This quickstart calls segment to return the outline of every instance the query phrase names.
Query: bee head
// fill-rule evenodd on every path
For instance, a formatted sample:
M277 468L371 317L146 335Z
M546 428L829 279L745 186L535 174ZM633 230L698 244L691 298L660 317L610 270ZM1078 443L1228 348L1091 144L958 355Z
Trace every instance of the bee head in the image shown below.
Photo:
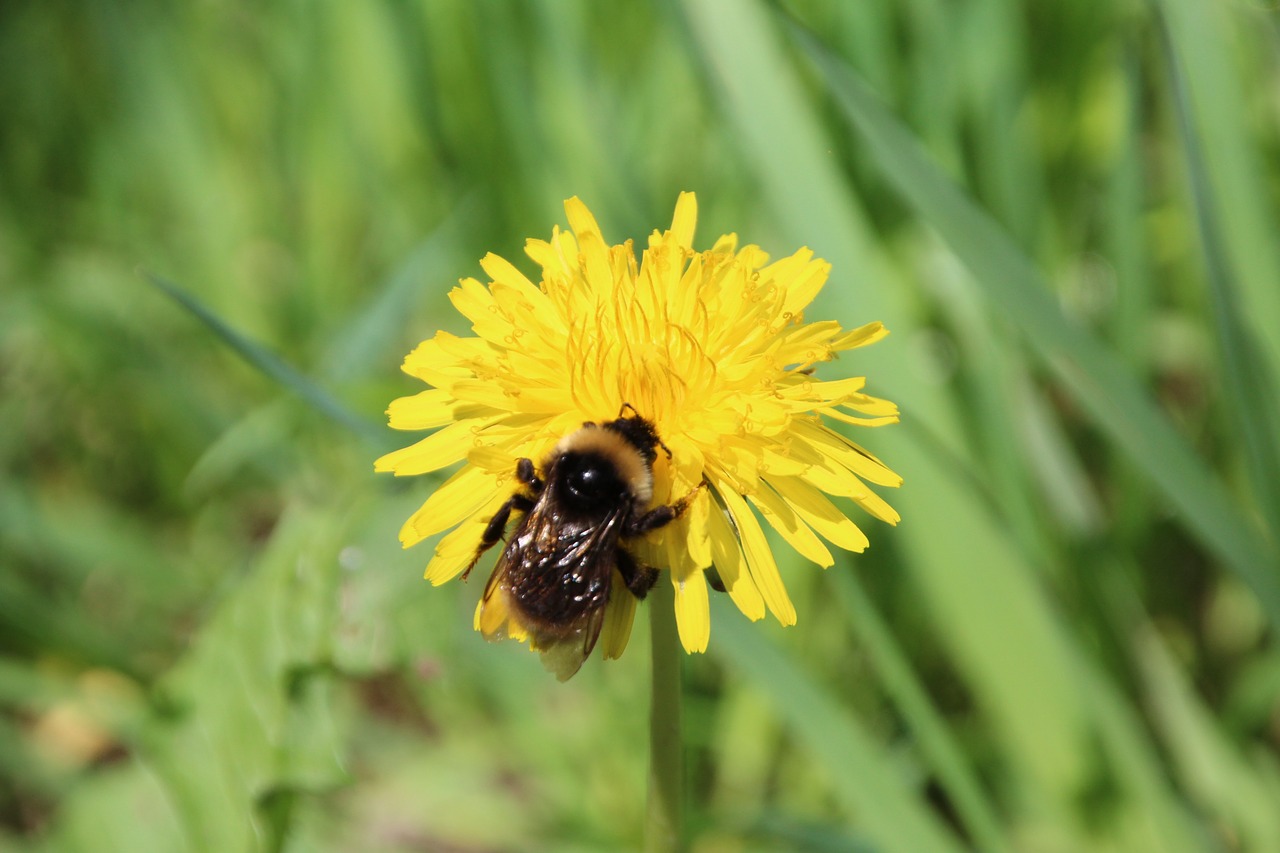
M556 478L561 485L561 498L568 505L579 511L583 511L615 505L629 491L617 467L611 460L598 453L568 452L560 457L556 465Z
M651 467L657 437L648 423L634 419L620 419L603 425L589 424L564 438L557 447L554 456L554 472L550 478L558 484L559 497L582 511L613 504L628 496L642 507L648 504L653 495L653 476ZM625 424L619 429L619 423L637 420L638 425ZM634 436L629 430L639 430Z
M609 430L619 435L623 438L642 455L646 464L651 466L656 458L656 449L661 443L653 423L637 415L618 418L614 420L603 424L603 429Z

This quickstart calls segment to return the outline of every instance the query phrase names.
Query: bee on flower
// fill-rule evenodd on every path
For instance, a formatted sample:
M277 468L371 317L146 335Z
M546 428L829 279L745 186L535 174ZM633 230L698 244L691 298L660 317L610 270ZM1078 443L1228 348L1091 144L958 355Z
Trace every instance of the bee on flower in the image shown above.
M435 585L467 573L506 536L478 606L474 624L487 637L526 640L561 679L570 678L601 639L605 658L618 658L626 647L637 603L657 582L673 584L679 637L687 652L704 652L709 640L708 574L753 621L770 612L785 626L797 620L759 519L804 557L826 568L835 562L826 544L861 552L869 540L830 498L845 497L876 518L894 525L899 515L867 485L897 487L902 479L866 450L829 427L823 418L871 428L898 421L896 405L864 393L864 377L821 381L814 366L887 335L878 321L848 331L835 321L804 322L803 312L829 277L830 265L803 249L772 264L760 248L723 235L707 252L693 250L697 199L682 193L669 231L652 233L638 262L632 242L609 246L587 207L575 197L564 203L571 230L553 229L550 241L529 240L525 251L543 271L537 285L493 253L480 261L490 283L465 278L450 294L454 306L472 322L472 338L439 332L407 356L402 369L431 387L392 402L388 412L392 428L436 432L376 461L376 470L414 476L466 461L404 525L400 537L405 548L452 528L437 544L425 576Z

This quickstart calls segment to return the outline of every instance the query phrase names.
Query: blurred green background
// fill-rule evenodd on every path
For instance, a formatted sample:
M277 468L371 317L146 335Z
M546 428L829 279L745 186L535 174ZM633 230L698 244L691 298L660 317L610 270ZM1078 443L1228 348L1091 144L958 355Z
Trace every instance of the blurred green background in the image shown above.
M1042 4L1010 0L604 4L573 2L161 3L80 1L0 5L0 849L58 851L631 850L640 843L646 759L647 629L640 619L627 656L558 685L516 644L487 645L469 626L479 583L432 588L420 578L432 545L401 552L395 531L439 480L374 477L372 458L411 439L379 427L389 400L420 389L396 369L405 352L440 328L467 333L445 295L490 250L531 271L522 243L563 222L562 199L581 195L614 243L667 225L679 190L699 193L701 247L729 230L781 257L806 244L836 267L810 317L887 322L894 335L827 372L869 375L871 392L900 402L904 424L858 435L905 477L897 529L860 517L873 547L825 572L782 557L800 625L752 624L717 599L709 653L686 662L692 833L696 850L1280 851L1280 473L1275 380L1280 368L1280 253L1276 239L1280 20L1267 3L1176 0ZM172 280L237 337L238 348L148 280L144 270ZM272 353L299 373L269 375Z

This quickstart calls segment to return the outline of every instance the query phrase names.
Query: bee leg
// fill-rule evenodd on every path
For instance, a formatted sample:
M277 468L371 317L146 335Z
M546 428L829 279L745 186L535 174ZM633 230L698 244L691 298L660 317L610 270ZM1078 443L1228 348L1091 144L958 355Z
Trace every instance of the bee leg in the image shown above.
M504 533L512 511L529 512L533 507L535 502L521 494L515 494L502 504L486 526L481 540L471 560L461 575L461 580L465 581L474 567L483 555L487 551L499 541Z
M516 477L521 483L527 486L536 495L540 495L545 487L545 483L537 475L532 460L526 458L522 458L518 460L516 471Z
M617 562L617 567L629 591L639 600L643 600L659 579L659 572L655 569L639 565L631 554L619 548Z
M656 507L643 515L634 518L629 521L624 531L624 536L631 537L638 536L663 527L682 515L698 492L707 484L703 480L695 488L674 504Z

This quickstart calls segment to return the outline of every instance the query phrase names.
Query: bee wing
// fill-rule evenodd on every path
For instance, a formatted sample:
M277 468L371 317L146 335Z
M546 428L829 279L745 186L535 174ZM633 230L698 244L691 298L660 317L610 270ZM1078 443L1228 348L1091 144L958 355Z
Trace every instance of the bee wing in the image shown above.
M581 667L592 651L600 634L606 611L606 607L600 607L592 612L578 631L568 637L552 637L544 646L539 642L535 631L534 642L540 653L541 661L546 669L552 673L562 682L569 680Z
M539 651L544 666L562 681L566 681L578 671L597 643L605 620L611 583L616 571L618 544L624 513L620 508L592 526L575 527L535 512L530 516L529 539L531 549L538 552L527 561L536 566L541 578L556 581L550 588L552 605L563 605L547 612L552 621L547 625L533 624L528 626L532 647ZM592 603L586 604L579 599L585 594Z
M567 524L541 501L520 522L500 556L477 607L475 625L491 642L503 639L530 640L530 648L539 652L544 666L563 682L576 673L595 647L604 623L611 581L616 571L618 539L624 514L621 509L589 527ZM521 599L537 598L543 607L536 615L514 605L512 591L513 585L521 591Z
M531 649L538 651L544 667L563 682L572 677L590 655L599 637L606 612L606 607L597 608L566 633L553 634L533 628L527 629L511 611L506 582L508 560L502 559L492 574L477 608L474 625L489 641L494 642L509 638L522 642L531 638Z

